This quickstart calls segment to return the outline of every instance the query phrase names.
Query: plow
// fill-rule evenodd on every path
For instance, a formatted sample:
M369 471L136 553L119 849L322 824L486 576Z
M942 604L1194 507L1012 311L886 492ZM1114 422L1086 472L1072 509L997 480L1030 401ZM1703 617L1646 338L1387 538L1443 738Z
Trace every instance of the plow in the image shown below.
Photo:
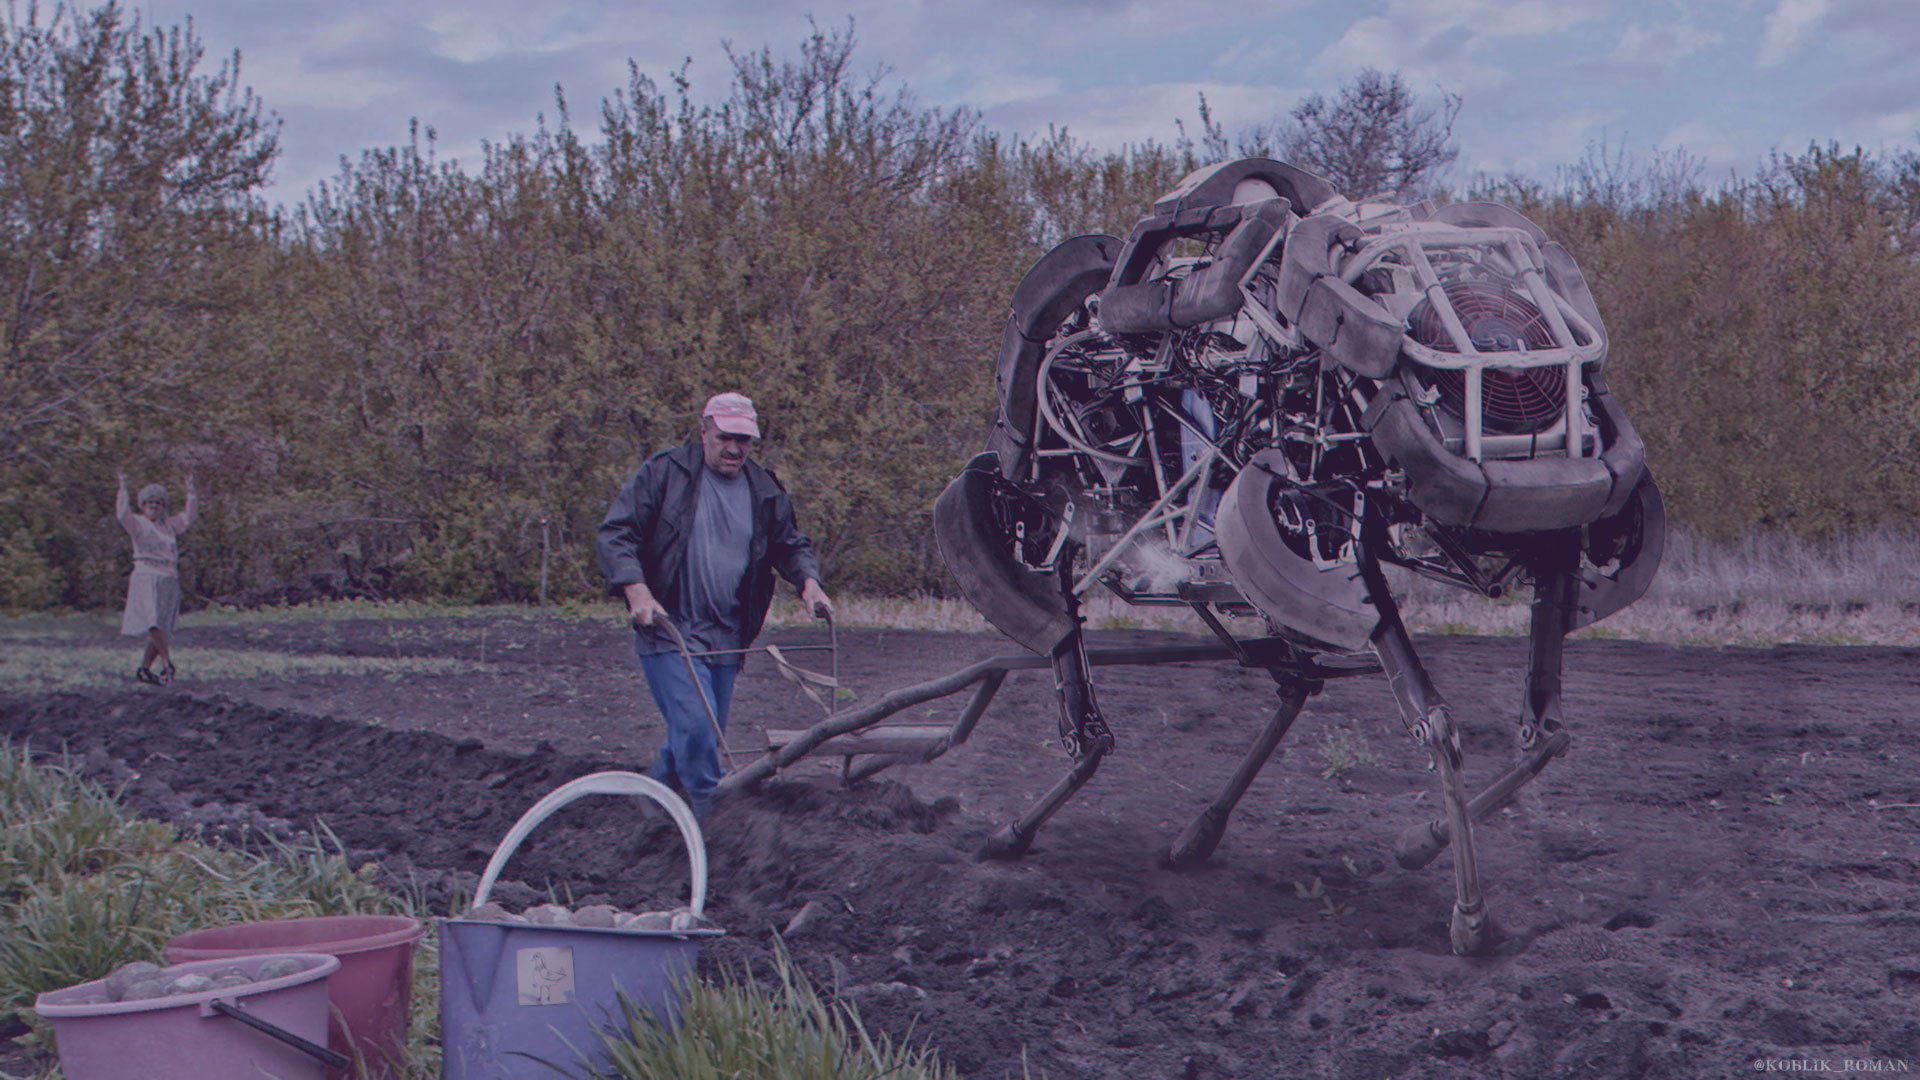
M994 374L1000 406L983 452L966 465L935 502L935 532L959 589L991 625L1024 648L771 738L767 753L724 779L722 792L755 783L810 754L840 754L849 783L896 764L930 760L965 741L1011 671L1049 671L1068 770L1032 808L988 838L982 857L1019 858L1051 814L1091 780L1119 739L1097 703L1092 670L1103 665L1219 661L1267 671L1280 700L1214 798L1162 853L1167 865L1190 868L1210 858L1237 803L1326 679L1384 674L1411 739L1429 753L1445 814L1407 826L1394 850L1402 867L1423 867L1451 848L1455 887L1449 943L1459 955L1488 951L1493 937L1475 857L1473 824L1505 803L1572 745L1561 694L1564 637L1638 600L1660 565L1665 511L1640 439L1603 377L1608 337L1589 286L1571 255L1519 212L1491 203L1401 205L1348 199L1320 177L1276 160L1246 159L1197 170L1156 203L1127 237L1074 236L1040 258L1015 288ZM1466 790L1459 725L1404 627L1388 568L1492 599L1530 589L1529 655L1511 767L1479 793ZM1140 649L1088 649L1082 600L1098 587L1131 604L1185 607L1212 633L1213 642ZM899 710L972 688L972 696L952 726L882 724Z

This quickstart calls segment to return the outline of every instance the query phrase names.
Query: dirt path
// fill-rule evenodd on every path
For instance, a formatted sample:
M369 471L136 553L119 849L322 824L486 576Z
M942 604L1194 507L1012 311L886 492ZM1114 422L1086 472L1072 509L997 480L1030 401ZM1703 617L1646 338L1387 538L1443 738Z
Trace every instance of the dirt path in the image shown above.
M940 761L842 790L829 763L804 763L756 792L723 802L710 825L711 914L731 932L706 958L765 963L777 929L814 900L816 917L788 943L806 971L853 1000L880 1029L930 1041L971 1077L1019 1076L1022 1058L1048 1077L1736 1077L1766 1065L1838 1073L1849 1060L1920 1069L1920 729L1920 652L1888 648L1705 650L1585 640L1569 645L1567 703L1576 731L1572 752L1476 833L1500 946L1484 960L1449 956L1450 860L1403 872L1388 854L1401 828L1438 813L1434 785L1377 675L1328 685L1249 794L1210 864L1191 874L1160 869L1156 856L1230 771L1274 701L1270 679L1223 664L1099 669L1098 691L1121 748L1019 863L978 863L972 851L1065 770L1044 675L1015 674L972 740ZM573 622L504 619L486 624L486 669L455 675L183 683L173 691L0 698L0 736L71 747L101 776L129 778L135 804L225 837L319 820L438 906L472 880L513 818L552 787L585 771L643 766L660 730L623 641ZM665 822L612 803L568 811L533 836L509 869L523 898L550 884L625 905L678 900L686 881L677 839ZM1466 729L1470 786L1482 785L1509 762L1526 647L1522 639L1447 638L1420 643ZM474 621L367 621L213 634L192 645L481 659ZM843 630L841 675L865 700L1012 648L993 636ZM760 661L741 679L732 743L746 753L767 727L800 727L818 713ZM1378 757L1329 779L1323 743L1338 736ZM949 698L895 719L949 721L963 702ZM1165 642L1167 635L1106 633L1096 646Z

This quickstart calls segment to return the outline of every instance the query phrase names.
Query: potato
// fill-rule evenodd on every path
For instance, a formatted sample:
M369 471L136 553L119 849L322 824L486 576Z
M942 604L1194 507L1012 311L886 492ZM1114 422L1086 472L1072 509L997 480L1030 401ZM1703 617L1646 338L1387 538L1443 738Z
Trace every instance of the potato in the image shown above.
M136 982L143 981L157 974L162 970L159 965L145 961L134 961L122 966L107 976L105 981L107 994L111 1000L124 1000L127 989Z

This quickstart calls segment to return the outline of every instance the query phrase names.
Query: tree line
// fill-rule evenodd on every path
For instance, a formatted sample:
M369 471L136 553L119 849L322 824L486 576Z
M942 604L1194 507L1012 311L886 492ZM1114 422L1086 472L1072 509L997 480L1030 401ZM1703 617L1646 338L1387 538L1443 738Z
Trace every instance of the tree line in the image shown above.
M1505 177L1454 193L1439 186L1458 98L1425 109L1397 77L1370 72L1232 144L1201 103L1197 131L1105 152L1061 132L1014 140L982 130L971 111L927 108L883 77L856 75L852 29L815 31L794 53L735 52L726 99L700 105L683 70L660 82L638 70L585 121L562 98L532 133L489 144L469 169L438 160L431 128L352 164L286 211L259 196L277 149L277 126L240 80L239 56L211 66L190 30L146 28L114 5L12 17L0 42L0 548L0 607L98 606L116 600L129 555L110 512L115 468L173 487L192 471L208 496L182 557L189 597L270 599L314 569L331 571L334 590L476 602L533 599L544 579L557 599L597 595L593 534L610 494L646 454L688 437L707 393L737 387L761 406L766 459L793 492L835 587L897 594L945 587L928 520L933 497L982 440L994 406L992 363L1012 286L1035 258L1064 236L1126 231L1154 200L1196 165L1245 152L1273 153L1328 175L1352 193L1500 198L1534 217L1580 258L1610 324L1609 378L1645 436L1676 521L1715 535L1768 526L1815 534L1911 520L1920 456L1915 430L1920 165L1817 146L1741 181L1706 190L1681 161L1630 162L1597 154L1547 183Z

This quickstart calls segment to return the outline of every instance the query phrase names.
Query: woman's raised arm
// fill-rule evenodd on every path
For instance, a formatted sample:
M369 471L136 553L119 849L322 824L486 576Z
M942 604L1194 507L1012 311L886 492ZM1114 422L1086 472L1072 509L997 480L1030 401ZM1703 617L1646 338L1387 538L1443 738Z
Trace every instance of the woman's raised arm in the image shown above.
M190 473L185 481L186 501L183 510L170 518L169 523L176 533L185 531L197 518L198 498L194 477Z
M135 516L131 506L127 485L126 476L123 470L117 470L118 486L115 504L115 516L129 533L133 533Z

